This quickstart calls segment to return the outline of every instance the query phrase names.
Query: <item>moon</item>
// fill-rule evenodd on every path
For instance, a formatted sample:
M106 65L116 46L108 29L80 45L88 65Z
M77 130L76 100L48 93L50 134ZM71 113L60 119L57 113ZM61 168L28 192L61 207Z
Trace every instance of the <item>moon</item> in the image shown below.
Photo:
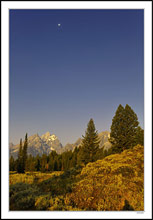
M59 22L58 26L60 27L61 25Z

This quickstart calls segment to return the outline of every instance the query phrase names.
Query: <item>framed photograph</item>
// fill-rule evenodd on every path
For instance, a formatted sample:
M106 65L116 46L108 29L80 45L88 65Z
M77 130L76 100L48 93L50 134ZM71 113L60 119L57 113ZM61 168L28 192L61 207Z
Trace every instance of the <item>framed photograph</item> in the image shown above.
M12 218L65 218L96 219L107 218L147 218L151 217L151 88L151 2L51 2L26 2L2 2L2 78L3 124L2 134L3 138L2 145L2 172L3 178L2 187L3 204L2 202L3 217Z

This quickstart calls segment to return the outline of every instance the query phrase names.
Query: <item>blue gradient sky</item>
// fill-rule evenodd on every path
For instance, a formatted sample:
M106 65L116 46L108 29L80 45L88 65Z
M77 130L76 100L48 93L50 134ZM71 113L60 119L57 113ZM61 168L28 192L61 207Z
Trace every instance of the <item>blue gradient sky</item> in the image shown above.
M143 10L10 10L10 142L18 143L20 138L23 138L27 131L29 136L38 133L41 135L48 131L57 135L63 144L75 142L85 132L89 119L93 117L97 131L110 130L112 119L119 104L129 104L136 113L142 128L144 123L143 111L144 101L144 65L143 61L144 57L143 42L144 44L143 31Z

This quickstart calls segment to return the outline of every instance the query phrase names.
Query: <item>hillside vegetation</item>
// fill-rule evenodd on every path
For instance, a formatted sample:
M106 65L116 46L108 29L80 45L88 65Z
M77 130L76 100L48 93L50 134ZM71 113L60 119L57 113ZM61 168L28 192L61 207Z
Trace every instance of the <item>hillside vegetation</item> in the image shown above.
M133 149L125 150L119 154L113 154L95 162L89 163L82 169L77 168L62 172L55 172L43 174L34 173L18 174L10 174L10 210L84 210L113 211L126 210L131 210L140 211L144 210L144 153L143 146L137 144Z
M132 206L134 210L139 210L139 211L144 209L143 196L144 198L144 159L143 146L138 145L130 150L126 150L120 154L111 155L107 157L102 160L99 160L93 163L88 163L82 171L80 175L81 180L77 183L68 199L73 203L79 208L89 210L122 210L126 201Z

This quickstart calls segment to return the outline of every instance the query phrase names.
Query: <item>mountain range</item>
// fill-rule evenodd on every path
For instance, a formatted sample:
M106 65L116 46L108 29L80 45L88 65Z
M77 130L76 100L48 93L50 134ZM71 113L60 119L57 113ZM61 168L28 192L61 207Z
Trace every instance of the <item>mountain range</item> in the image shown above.
M55 134L51 134L50 132L47 132L41 136L38 135L40 134L35 134L31 136L28 137L28 148L27 153L33 155L31 156L36 156L38 153L41 157L42 154L47 154L47 156L50 152L55 151L59 154L60 154L66 151L71 150L73 151L75 148L80 146L82 139L80 138L74 143L72 144L68 143L64 146L63 146L58 138ZM109 136L110 138L110 134L108 131L104 131L104 132L99 133L100 144L100 148L104 146L104 149L108 150L111 146L110 142L108 140ZM17 158L19 150L20 145L19 144L15 145L12 143L10 143L9 146L9 150L10 156L12 156L15 158Z

